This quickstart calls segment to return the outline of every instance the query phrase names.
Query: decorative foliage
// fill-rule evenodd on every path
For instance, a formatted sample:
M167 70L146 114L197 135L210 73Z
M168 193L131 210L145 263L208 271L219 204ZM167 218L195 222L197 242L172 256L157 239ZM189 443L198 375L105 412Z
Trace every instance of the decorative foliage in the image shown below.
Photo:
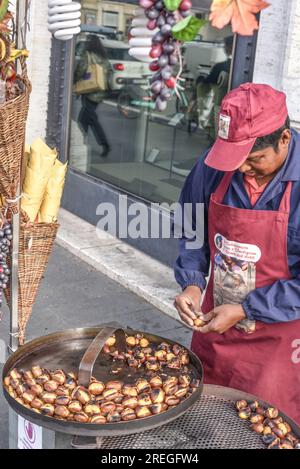
M205 25L207 20L201 20L193 16L188 16L175 25L172 30L172 36L181 42L190 41L194 40L198 33L201 27Z
M210 19L214 27L221 29L231 22L232 29L233 33L237 33L241 35L251 35L259 28L257 19L255 15L270 5L263 0L212 0Z

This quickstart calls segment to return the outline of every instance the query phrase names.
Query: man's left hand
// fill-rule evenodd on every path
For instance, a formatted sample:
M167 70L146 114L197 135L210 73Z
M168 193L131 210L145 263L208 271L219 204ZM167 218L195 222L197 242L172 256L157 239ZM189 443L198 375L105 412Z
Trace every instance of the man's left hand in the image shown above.
M193 328L196 330L204 334L211 332L222 334L232 327L240 321L246 318L246 315L241 304L225 304L215 308L205 315L205 321L209 321L206 325L200 328Z

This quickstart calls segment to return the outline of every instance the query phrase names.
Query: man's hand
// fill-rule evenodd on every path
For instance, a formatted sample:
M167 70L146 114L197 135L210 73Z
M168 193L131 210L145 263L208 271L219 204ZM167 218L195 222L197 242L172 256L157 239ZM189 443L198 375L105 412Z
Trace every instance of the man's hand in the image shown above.
M239 322L241 320L246 318L242 305L230 304L225 304L215 308L206 315L204 320L209 321L204 327L194 329L204 334L211 332L222 334Z
M179 295L175 299L174 305L176 308L182 320L188 324L189 326L193 327L193 321L197 318L195 312L199 312L200 308L200 302L202 293L200 288L196 286L189 286Z

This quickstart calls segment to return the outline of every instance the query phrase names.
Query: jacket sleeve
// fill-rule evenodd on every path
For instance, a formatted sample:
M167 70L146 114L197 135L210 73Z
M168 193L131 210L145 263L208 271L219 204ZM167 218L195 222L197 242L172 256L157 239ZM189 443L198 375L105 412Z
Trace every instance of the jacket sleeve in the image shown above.
M207 228L207 210L206 199L204 189L205 169L202 157L187 178L182 191L179 202L183 214L187 211L191 210L191 217L192 233L202 233L200 237L202 242L195 250L190 248L196 240L196 234L192 237L188 234L191 233L190 227L186 226L186 217L182 215L182 230L181 227L178 234L182 236L179 240L179 256L176 261L174 271L176 280L183 290L190 285L194 285L200 287L203 292L206 286L206 280L209 270L210 255L209 250ZM196 208L196 204L202 204L202 215L204 210L204 218L199 219L199 213Z
M246 314L249 319L259 320L266 323L285 322L300 319L300 259L299 236L295 236L289 229L288 240L288 258L289 268L292 278L288 279L279 280L268 286L264 287L258 288L250 292L243 303L243 307Z

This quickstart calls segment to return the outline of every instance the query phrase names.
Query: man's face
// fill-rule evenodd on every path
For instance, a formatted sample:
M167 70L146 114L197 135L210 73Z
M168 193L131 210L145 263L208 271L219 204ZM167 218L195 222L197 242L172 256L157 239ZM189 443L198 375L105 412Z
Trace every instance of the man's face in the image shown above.
M267 176L271 176L276 174L276 173L283 164L287 156L288 152L288 147L290 142L291 136L291 132L287 130L283 132L278 144L278 148L276 150L271 146L261 150L251 153L243 165L239 169L239 171L248 176L253 177L257 179L263 178Z

